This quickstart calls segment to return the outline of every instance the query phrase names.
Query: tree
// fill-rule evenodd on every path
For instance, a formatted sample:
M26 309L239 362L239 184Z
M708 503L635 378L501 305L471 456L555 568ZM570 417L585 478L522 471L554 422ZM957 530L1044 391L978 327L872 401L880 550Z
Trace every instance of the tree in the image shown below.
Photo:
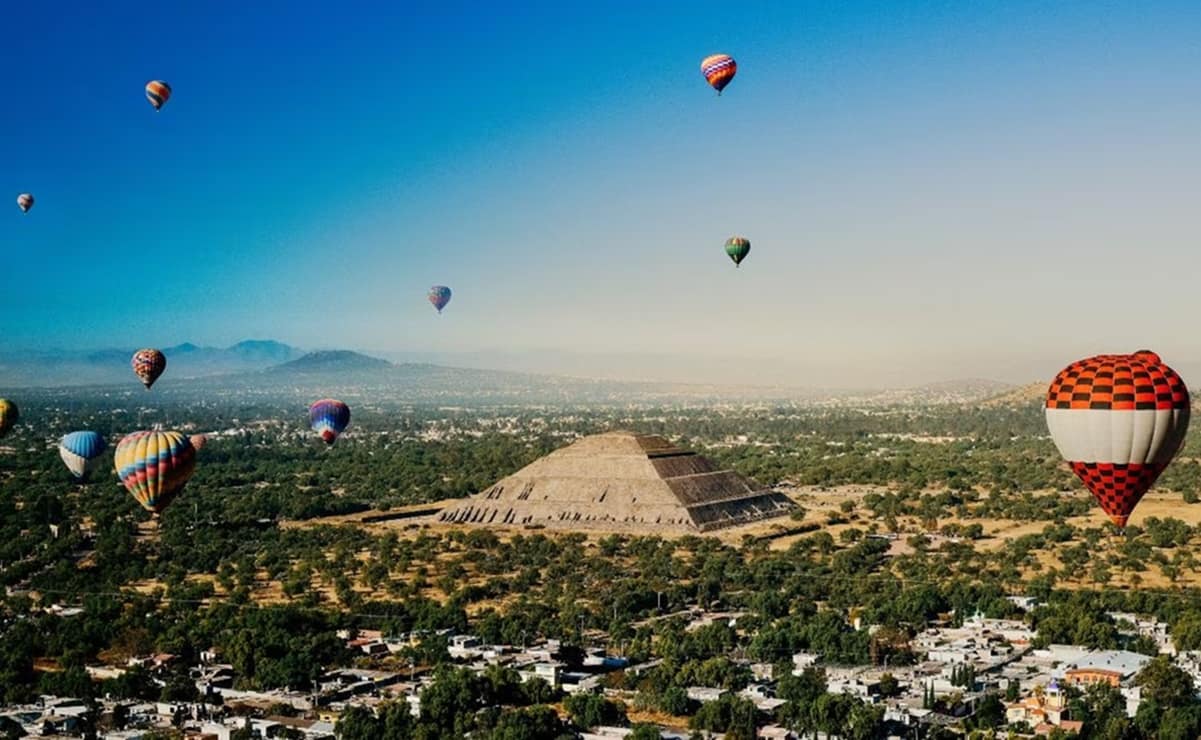
M756 708L750 701L733 694L725 694L718 699L703 703L690 720L690 727L695 730L704 730L723 733L731 740L753 740L756 732Z
M979 704L975 713L968 722L969 727L977 729L986 729L999 726L1005 723L1006 715L1006 708L995 693L989 693Z
M1201 613L1190 611L1184 614L1172 625L1171 632L1174 644L1181 651L1201 649Z
M884 707L880 705L874 705L856 701L850 711L846 725L846 737L850 740L871 740L882 736L884 713Z
M689 699L685 690L678 686L672 686L663 691L658 700L658 708L665 713L677 716L685 716L691 714L693 706L693 701Z
M28 735L21 725L13 719L6 717L0 717L0 739L5 740L17 740Z
M488 736L489 740L554 740L572 737L553 709L545 704L503 712L496 726Z
M381 727L381 737L385 740L406 740L412 736L417 724L413 716L408 702L401 700L387 703L379 708L379 723Z
M519 686L526 704L547 704L552 702L559 693L548 683L543 679L535 677L524 682Z
M352 705L345 710L339 718L335 726L335 734L341 740L372 740L380 736L380 726L372 712L365 707Z
M441 665L436 671L433 683L421 692L421 723L447 736L459 737L471 731L476 711L483 706L481 680L468 669L456 669Z
M884 673L879 680L879 687L880 695L886 698L890 698L899 695L900 691L900 685L898 680L890 673Z
M1158 740L1195 740L1201 733L1201 707L1193 706L1189 707L1173 707L1164 712L1158 723Z
M844 735L849 725L850 716L856 702L854 698L845 694L824 694L813 705L813 715L817 729L828 734L839 735Z
M788 728L798 732L808 732L816 729L813 711L813 706L820 697L826 694L827 683L824 671L820 668L809 666L798 676L788 673L781 677L777 690L777 697L787 702L777 710L778 719Z
M658 727L654 725L643 723L633 725L631 734L628 736L628 740L661 740L662 736Z
M1126 714L1126 702L1119 689L1105 682L1099 682L1089 686L1083 695L1072 698L1069 706L1074 718L1084 722L1091 728L1089 733L1097 737L1119 740L1124 736L1129 723Z
M624 706L612 702L597 694L583 693L568 696L564 702L564 707L568 712L573 723L579 727L586 729L601 725L618 724L625 721L625 711Z
M1193 706L1196 702L1195 692L1191 676L1183 670L1172 664L1166 656L1159 656L1148 662L1136 677L1136 685L1142 687L1142 696L1145 701L1150 701L1164 709L1179 707L1183 708Z

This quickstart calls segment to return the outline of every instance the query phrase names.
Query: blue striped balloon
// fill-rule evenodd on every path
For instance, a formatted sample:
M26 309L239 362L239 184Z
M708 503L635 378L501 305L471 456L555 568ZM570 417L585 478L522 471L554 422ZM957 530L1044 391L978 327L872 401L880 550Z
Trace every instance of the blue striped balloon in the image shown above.
M92 431L77 431L68 434L62 438L59 448L60 455L70 472L78 478L83 479L97 466L100 457L108 447L102 435Z
M327 445L332 445L349 424L350 420L350 410L348 406L340 401L332 399L321 399L312 404L309 411L310 423L312 429L320 435Z

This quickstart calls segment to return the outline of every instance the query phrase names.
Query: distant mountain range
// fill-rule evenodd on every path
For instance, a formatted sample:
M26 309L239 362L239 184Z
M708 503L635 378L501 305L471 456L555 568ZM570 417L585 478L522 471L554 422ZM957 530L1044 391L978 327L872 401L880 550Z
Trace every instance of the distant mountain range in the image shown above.
M137 347L84 352L53 350L0 355L0 386L52 386L104 384L125 382L130 376L130 360ZM163 380L199 377L260 370L297 359L304 354L301 350L273 340L246 340L225 348L203 347L189 342L161 349L168 359L168 373Z
M979 379L942 382L914 388L891 390L838 390L610 380L546 375L527 372L453 367L428 363L395 363L346 349L306 352L273 340L247 340L225 348L204 347L189 343L163 348L169 366L154 390L171 395L208 394L222 392L294 397L336 393L348 399L398 403L580 403L770 401L839 405L969 404L1001 396L1013 389L1012 385ZM139 390L128 363L136 347L87 352L49 351L0 356L0 389L93 385L126 387Z
M393 367L393 363L348 350L333 350L331 351L317 351L306 354L298 358L278 364L270 368L270 372L276 373L323 374L321 373L373 370L379 370Z

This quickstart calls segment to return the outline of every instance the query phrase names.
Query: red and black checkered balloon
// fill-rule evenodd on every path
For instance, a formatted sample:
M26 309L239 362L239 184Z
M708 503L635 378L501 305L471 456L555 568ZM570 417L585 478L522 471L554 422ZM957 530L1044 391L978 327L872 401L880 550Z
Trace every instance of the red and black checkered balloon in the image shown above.
M1098 355L1071 364L1058 374L1048 390L1046 409L1047 424L1057 448L1115 524L1124 528L1132 511L1181 447L1189 423L1189 393L1182 379L1154 353L1146 350L1127 355Z

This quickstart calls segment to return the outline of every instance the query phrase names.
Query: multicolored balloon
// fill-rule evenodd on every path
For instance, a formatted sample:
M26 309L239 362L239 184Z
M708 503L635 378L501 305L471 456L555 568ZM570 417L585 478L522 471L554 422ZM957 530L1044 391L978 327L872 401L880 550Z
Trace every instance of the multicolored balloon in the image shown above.
M0 398L0 438L5 437L19 419L19 411L17 405L8 399Z
M737 268L749 253L751 246L750 241L743 237L735 236L729 238L725 244L725 251L735 264Z
M327 445L332 445L350 423L350 409L345 403L332 399L322 399L315 402L310 406L309 415L311 428L320 435Z
M118 443L115 453L115 464L118 477L130 493L143 508L157 515L167 508L185 486L195 470L196 453L187 436L177 431L152 430L136 432L126 436Z
M101 456L107 448L107 444L101 435L93 431L77 431L65 435L60 442L59 450L60 456L68 469L76 478L83 480L97 465Z
M167 362L165 357L161 351L151 348L147 348L136 351L131 360L131 367L148 391L165 370Z
M430 288L427 297L429 301L437 310L440 315L443 309L450 301L453 293L449 287L440 285L435 285Z
M28 213L31 208L33 207L35 200L33 195L29 193L20 193L17 198L17 204L23 213Z
M716 90L719 95L735 76L737 69L737 65L734 59L726 54L716 54L707 57L701 61L701 70L708 83Z
M169 99L172 93L171 87L165 82L158 80L152 80L145 85L145 95L156 111L160 111Z
M1115 525L1124 528L1132 511L1179 450L1186 434L1190 416L1189 393L1182 379L1153 352L1142 350L1128 355L1100 355L1080 360L1061 370L1048 390L1045 415L1055 445Z

